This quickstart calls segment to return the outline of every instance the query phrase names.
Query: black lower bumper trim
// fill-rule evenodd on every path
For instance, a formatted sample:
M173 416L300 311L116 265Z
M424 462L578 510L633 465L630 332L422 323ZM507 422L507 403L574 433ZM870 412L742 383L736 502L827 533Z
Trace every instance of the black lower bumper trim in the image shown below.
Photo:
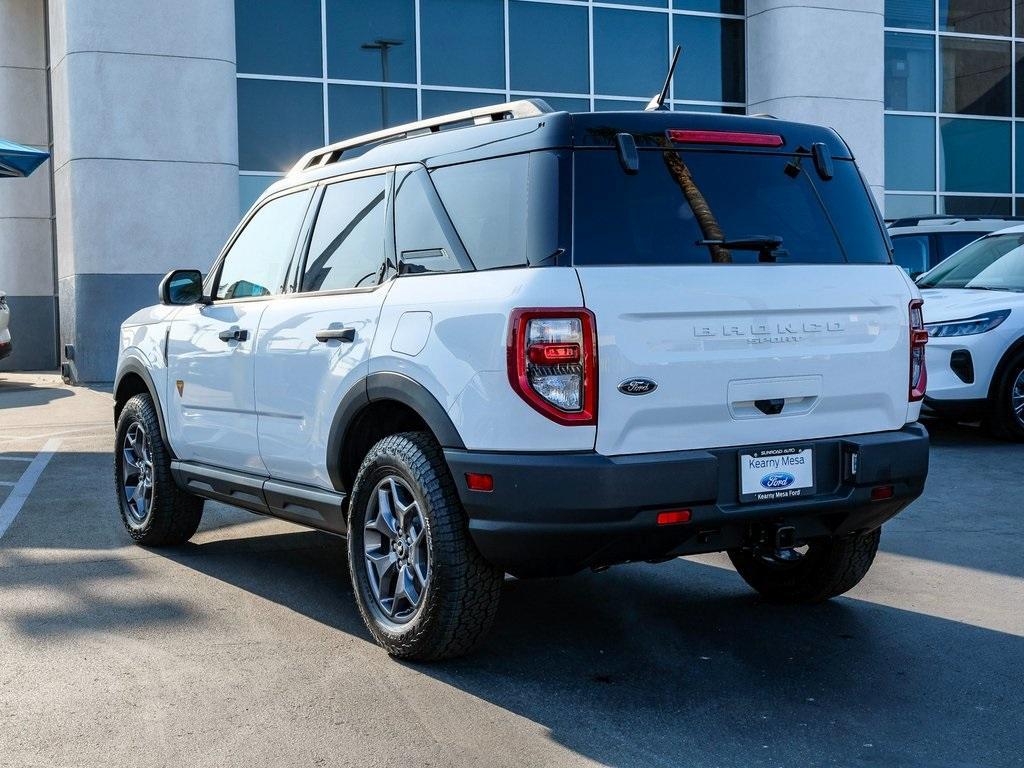
M743 545L767 526L792 525L799 539L873 529L895 515L922 492L928 468L928 434L921 424L911 424L898 431L798 442L814 448L816 495L768 503L741 504L738 500L738 453L746 447L609 457L594 453L556 454L502 454L449 449L444 452L470 520L470 533L485 558L517 575L548 575L621 562L725 550ZM469 491L464 477L467 472L491 474L495 484L492 492ZM690 523L660 527L655 521L659 511L690 509ZM892 485L892 497L872 501L872 488Z
M926 415L964 420L982 419L988 407L988 399L938 399L925 396L922 406L922 413Z

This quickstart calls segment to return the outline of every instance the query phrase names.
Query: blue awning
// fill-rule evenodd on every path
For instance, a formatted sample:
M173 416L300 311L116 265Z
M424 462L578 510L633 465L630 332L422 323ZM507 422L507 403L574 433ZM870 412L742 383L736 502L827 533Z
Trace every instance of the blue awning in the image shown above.
M9 177L27 177L50 157L48 152L1 139L0 140L0 178Z

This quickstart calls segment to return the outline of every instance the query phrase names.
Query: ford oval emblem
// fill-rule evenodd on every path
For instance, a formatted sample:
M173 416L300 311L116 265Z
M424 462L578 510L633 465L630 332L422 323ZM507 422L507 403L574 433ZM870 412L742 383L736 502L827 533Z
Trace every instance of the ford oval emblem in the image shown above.
M632 396L636 396L648 394L654 391L658 387L657 383L651 380L643 378L633 378L623 381L618 385L618 389L621 393Z
M783 489L791 485L795 482L795 477L791 474L784 472L773 472L761 477L760 484L765 488L771 490Z

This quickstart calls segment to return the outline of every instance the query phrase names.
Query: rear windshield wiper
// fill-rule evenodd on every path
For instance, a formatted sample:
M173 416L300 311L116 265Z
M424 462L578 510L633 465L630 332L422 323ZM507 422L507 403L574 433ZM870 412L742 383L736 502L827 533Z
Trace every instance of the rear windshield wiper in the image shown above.
M759 255L758 260L764 262L774 262L777 256L784 256L788 253L780 248L784 241L780 236L753 235L744 237L731 239L708 239L696 241L698 245L711 246L716 246L732 250L758 251Z

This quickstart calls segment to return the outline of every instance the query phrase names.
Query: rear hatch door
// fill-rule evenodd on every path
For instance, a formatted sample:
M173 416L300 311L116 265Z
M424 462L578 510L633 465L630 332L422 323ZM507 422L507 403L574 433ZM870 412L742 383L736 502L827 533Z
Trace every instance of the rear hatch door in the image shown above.
M810 151L669 143L653 147L641 137L638 172L625 173L616 149L578 149L574 154L574 259L587 307L595 313L599 353L597 451L608 455L784 442L901 428L907 420L910 336L908 322L912 287L900 268L891 264L880 221L852 159L832 158L831 179L820 174Z

